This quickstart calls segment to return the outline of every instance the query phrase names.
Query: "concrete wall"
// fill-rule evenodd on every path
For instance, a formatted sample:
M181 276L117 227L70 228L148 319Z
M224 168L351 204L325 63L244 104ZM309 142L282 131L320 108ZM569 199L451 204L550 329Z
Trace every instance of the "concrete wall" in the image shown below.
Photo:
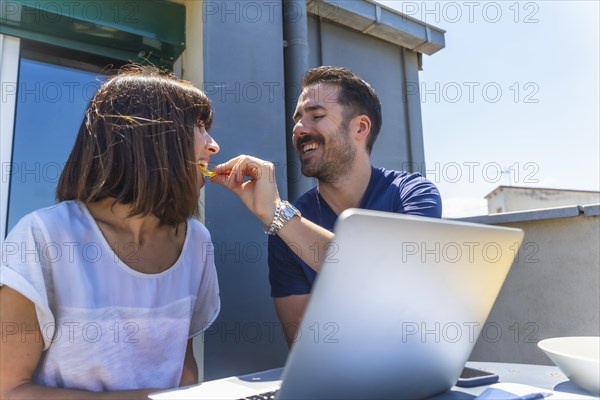
M502 187L488 197L488 212L491 214L502 212L509 212L556 207L562 207L577 204L595 204L600 202L600 192L562 190L526 188L508 188Z
M252 10L243 2L225 1L204 2L204 88L214 104L215 120L211 133L221 147L221 152L212 158L211 162L222 162L240 154L250 154L273 162L278 166L276 179L281 193L287 192L284 168L286 162L283 43L281 6L272 2L254 3ZM260 223L246 208L234 193L222 187L208 183L206 190L206 225L212 235L221 293L222 308L218 318L205 334L205 380L247 373L282 366L287 354L287 348L270 296L267 261L267 238Z
M215 122L211 133L221 146L221 153L211 160L221 162L240 154L250 154L273 162L276 166L276 177L282 197L295 198L288 188L297 182L296 193L302 193L314 185L313 179L299 178L299 182L286 181L286 168L298 168L298 160L286 157L286 126L285 101L297 101L298 87L287 88L284 73L284 50L282 2L253 3L251 10L245 2L223 1L204 2L204 88L214 104ZM208 184L206 191L206 225L212 235L221 290L222 310L215 324L205 334L205 380L283 366L287 352L282 329L274 311L268 278L266 237L261 226L234 194L223 188ZM345 66L354 70L374 85L384 103L383 132L375 146L374 161L375 165L399 169L424 169L424 161L419 97L417 92L408 96L404 88L407 82L418 83L418 57L416 53L333 22L327 22L310 15L308 25L309 65L314 66L323 64ZM373 69L373 59L377 59L377 69Z
M543 339L562 336L600 336L600 205L585 207L575 206L551 210L544 210L515 214L501 214L494 216L466 218L467 221L522 228L525 233L524 241L471 356L470 361L510 362L554 365L537 346L537 342Z
M367 35L345 26L310 15L308 19L309 67L315 67L321 65L340 65L349 68L361 76L373 86L379 95L382 105L383 124L371 157L373 165L390 169L417 171L425 174L425 162L418 81L418 64L417 53L372 36ZM315 184L311 179L305 186L306 191ZM373 60L377 60L377 68L373 68Z

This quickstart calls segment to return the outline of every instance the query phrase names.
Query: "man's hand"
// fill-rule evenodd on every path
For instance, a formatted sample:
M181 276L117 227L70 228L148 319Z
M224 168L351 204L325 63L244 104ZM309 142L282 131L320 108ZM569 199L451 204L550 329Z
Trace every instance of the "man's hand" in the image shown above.
M222 184L236 193L248 208L265 226L269 226L273 219L276 206L281 200L279 195L275 178L275 169L272 163L255 157L244 155L240 155L224 163L220 164L215 167L215 171L217 175L211 178L211 182Z
M275 169L273 163L251 156L241 155L214 167L218 175L211 178L211 182L222 184L236 193L248 208L262 223L266 227L270 226L273 220L277 204L281 201L278 191L275 178ZM298 256L310 267L318 272L322 264L330 242L333 238L333 233L312 222L305 218L295 217L289 220L276 234L288 245L292 244L297 251ZM318 249L316 257L315 249Z

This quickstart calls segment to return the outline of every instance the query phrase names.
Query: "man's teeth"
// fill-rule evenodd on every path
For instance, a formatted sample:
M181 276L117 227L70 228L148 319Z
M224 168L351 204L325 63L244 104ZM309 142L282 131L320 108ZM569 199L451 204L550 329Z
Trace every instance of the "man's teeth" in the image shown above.
M302 149L303 153L305 153L311 150L314 150L318 148L320 146L316 143L311 143L303 146Z

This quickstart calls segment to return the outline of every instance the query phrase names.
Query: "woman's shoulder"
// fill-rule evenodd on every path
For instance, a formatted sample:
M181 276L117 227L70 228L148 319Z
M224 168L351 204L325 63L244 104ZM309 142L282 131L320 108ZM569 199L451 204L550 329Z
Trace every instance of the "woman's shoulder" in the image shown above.
M194 218L193 218L188 221L188 234L190 234L194 240L204 239L211 240L211 236L209 231L204 224L200 221Z
M48 220L53 220L62 221L63 225L75 218L83 218L85 214L84 206L75 200L68 200L57 203L51 206L39 209L30 214L45 221Z
M8 237L20 236L24 235L29 236L33 235L37 237L42 232L46 231L51 227L59 227L63 229L72 224L79 218L84 217L84 212L77 201L64 201L45 208L41 208L24 215L12 229Z

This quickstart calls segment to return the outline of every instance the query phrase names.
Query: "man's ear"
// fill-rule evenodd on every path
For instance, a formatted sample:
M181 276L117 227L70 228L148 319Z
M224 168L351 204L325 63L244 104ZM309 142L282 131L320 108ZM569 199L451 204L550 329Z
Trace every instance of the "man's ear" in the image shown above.
M371 122L370 118L366 115L357 115L353 120L353 126L352 124L353 130L354 138L359 141L366 141L371 131Z

